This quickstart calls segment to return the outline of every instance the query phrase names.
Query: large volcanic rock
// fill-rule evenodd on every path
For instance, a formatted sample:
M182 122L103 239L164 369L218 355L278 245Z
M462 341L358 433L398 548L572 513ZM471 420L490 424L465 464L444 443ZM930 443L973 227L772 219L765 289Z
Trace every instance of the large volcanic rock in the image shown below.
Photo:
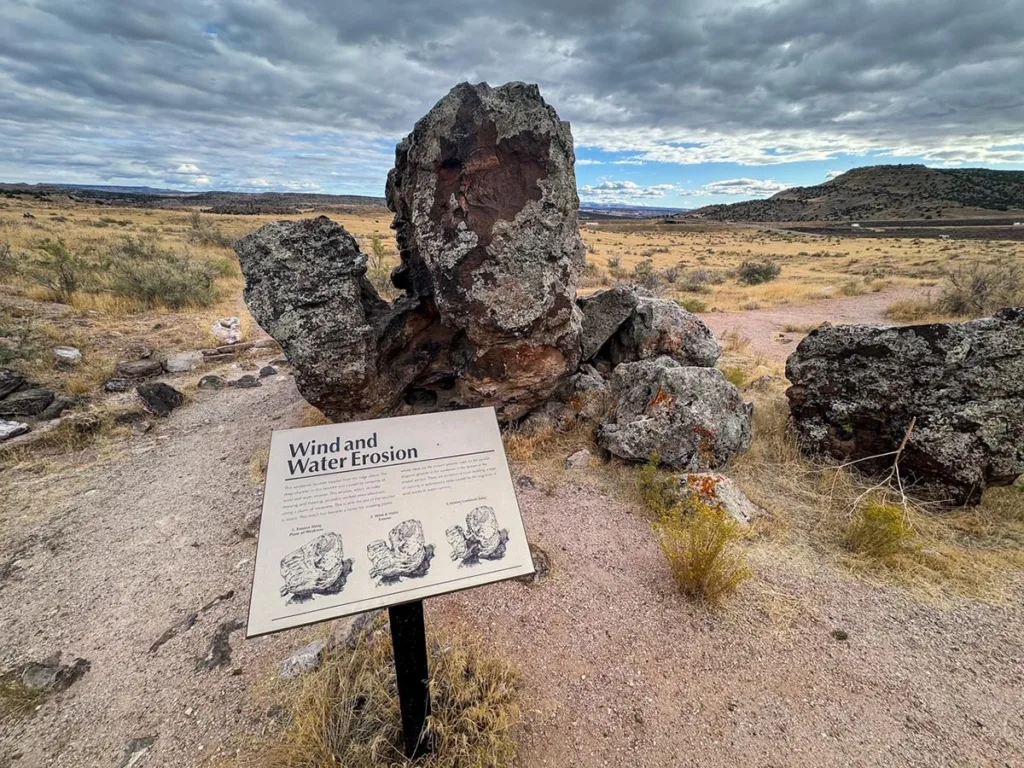
M391 304L382 300L366 278L366 257L344 229L328 219L270 223L235 244L246 279L245 297L255 318L282 346L294 366L301 394L333 420L494 404L502 420L516 419L547 399L562 380L575 371L580 359L580 315L573 300L585 257L578 231L573 146L569 128L543 100L535 86L513 83L498 88L461 84L439 102L396 149L396 166L388 178L387 192L402 259L391 279L405 294Z
M695 315L682 308L674 301L640 296L634 310L612 338L609 347L612 365L655 358L661 355L668 355L684 366L713 367L722 351L710 328Z
M925 496L958 504L979 502L986 486L1011 484L1024 470L1024 309L1006 309L989 318L970 322L899 327L824 326L807 335L787 361L787 376L793 384L787 392L799 442L808 453L825 454L844 461L864 459L856 467L871 473L886 473L892 466L893 456L915 418L916 422L899 463L901 476Z
M656 452L662 465L694 472L724 466L734 454L750 448L752 404L744 402L738 389L717 369L679 365L673 358L664 356L656 359L622 364L615 368L610 385L618 400L598 432L598 443L615 456L633 461L645 461Z

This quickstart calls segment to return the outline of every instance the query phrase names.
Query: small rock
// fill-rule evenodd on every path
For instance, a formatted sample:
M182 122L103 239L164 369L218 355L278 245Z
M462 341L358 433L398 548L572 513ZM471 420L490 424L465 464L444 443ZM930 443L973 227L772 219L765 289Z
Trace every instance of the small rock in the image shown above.
M280 676L287 679L291 679L316 670L321 664L327 643L323 640L315 640L284 661L280 665Z
M197 385L199 389L210 390L218 390L225 386L225 382L221 377L214 375L207 375L202 377Z
M569 456L565 461L565 469L580 469L588 467L592 462L592 455L588 449L580 449Z
M223 318L215 322L211 327L212 334L220 341L225 344L233 345L239 343L242 337L240 325L240 321L238 317L231 317L229 318Z
M751 502L735 482L721 473L705 472L685 475L680 478L683 493L710 507L721 509L741 524L747 524L764 511Z
M147 410L157 416L164 417L168 416L173 409L181 405L184 401L184 395L169 385L161 382L152 383L139 385L136 390Z
M140 359L142 360L126 361L119 362L116 369L117 374L121 377L129 379L137 379L160 375L163 371L163 367L160 361L155 359Z
M0 402L0 417L25 416L37 416L45 410L54 399L54 392L38 387L30 389L23 389L9 395Z
M148 736L149 737L133 738L126 745L119 768L134 768L139 765L142 760L156 741L156 737Z
M39 415L40 420L51 420L57 418L66 410L72 407L76 404L76 399L65 396L57 396Z
M530 476L526 475L521 475L517 480L517 484L520 488L527 489L536 487L534 479Z
M30 428L28 424L0 419L0 442L29 432Z
M382 629L387 625L382 622L377 624L377 619L383 614L382 610L379 609L337 620L332 629L328 644L328 648L353 650L362 642L370 638L375 631Z
M536 584L544 580L549 576L551 567L550 558L544 550L530 543L530 551L535 573L519 577L515 580L528 584Z
M844 630L840 629L836 629L831 632L831 636L838 641L847 641L849 638L849 634Z
M187 351L170 355L163 363L164 370L169 373L181 373L191 371L203 363L204 357L200 351Z
M263 378L276 375L278 372L274 367L270 365L266 365L259 370L259 377Z
M139 435L147 433L152 427L152 422L141 412L134 411L120 414L115 417L115 423L121 424L130 425L134 434Z
M85 674L91 668L91 663L85 659L77 658L69 665L60 665L58 655L52 660L44 661L43 663L29 662L23 665L21 669L21 682L28 690L54 692L65 690Z
M261 382L258 379L251 375L245 375L236 380L228 382L227 386L238 388L253 388L262 386Z
M104 383L103 388L106 391L110 393L118 393L127 391L131 385L128 380L120 378L113 378Z
M71 346L55 346L52 350L55 356L58 365L64 367L73 367L79 364L82 360L82 354L80 350Z

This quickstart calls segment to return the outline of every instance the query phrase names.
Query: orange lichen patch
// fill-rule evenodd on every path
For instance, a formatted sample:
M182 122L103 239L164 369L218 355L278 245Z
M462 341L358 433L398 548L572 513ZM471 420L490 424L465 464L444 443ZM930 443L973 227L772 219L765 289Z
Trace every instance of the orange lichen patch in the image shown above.
M689 488L697 494L703 500L717 500L718 496L717 488L718 482L716 477L708 475L690 475L685 478Z
M648 410L659 405L671 406L674 401L674 397L659 386L658 391L649 403L648 406Z

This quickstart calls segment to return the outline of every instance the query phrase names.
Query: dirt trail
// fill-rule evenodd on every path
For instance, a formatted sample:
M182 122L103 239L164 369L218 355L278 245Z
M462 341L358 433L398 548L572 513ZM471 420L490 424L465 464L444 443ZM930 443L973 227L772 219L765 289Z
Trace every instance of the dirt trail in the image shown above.
M899 590L870 587L846 575L828 556L792 549L757 549L753 578L723 614L714 616L676 595L651 526L589 475L568 473L556 487L519 489L528 533L553 559L552 577L535 586L507 583L428 601L430 624L465 623L522 669L526 683L521 741L523 766L908 765L1007 765L1024 763L1024 669L1019 640L1024 613L1019 600L1004 608L966 602L945 611L918 603ZM0 766L78 768L123 766L131 740L153 739L151 748L132 768L218 765L238 747L276 727L266 692L281 660L325 630L318 626L246 642L240 630L229 634L230 661L209 671L202 667L217 633L245 618L256 542L243 531L261 506L261 485L252 472L252 459L268 446L270 430L297 425L303 405L289 376L279 375L258 389L201 392L148 435L129 442L121 458L37 477L0 478L9 487L2 515L3 558L17 561L0 585L0 666L62 653L65 663L80 655L93 665L83 678L28 719L0 722ZM173 626L181 630L154 650L152 645ZM850 633L846 642L832 638L838 628Z
M885 311L893 302L923 298L935 290L914 286L849 297L839 297L805 304L791 305L769 309L722 313L702 313L699 317L721 338L724 333L734 333L751 340L750 352L775 360L785 360L806 333L784 331L788 327L806 327L828 321L834 324L861 323L892 323L885 316Z

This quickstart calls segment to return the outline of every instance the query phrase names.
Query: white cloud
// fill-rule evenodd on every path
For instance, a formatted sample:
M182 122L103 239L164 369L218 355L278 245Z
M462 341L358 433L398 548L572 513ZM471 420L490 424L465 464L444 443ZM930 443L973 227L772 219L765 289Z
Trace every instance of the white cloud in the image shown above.
M635 204L641 201L662 198L668 193L678 190L675 184L662 184L643 186L628 180L608 180L595 185L586 185L580 188L579 193L581 199L590 202L613 203Z
M698 195L741 196L750 198L767 197L794 186L790 184L786 184L768 180L758 180L746 178L740 178L716 181L706 184L698 191Z
M828 171L825 175L827 180L833 179L843 174L844 171L837 170Z

